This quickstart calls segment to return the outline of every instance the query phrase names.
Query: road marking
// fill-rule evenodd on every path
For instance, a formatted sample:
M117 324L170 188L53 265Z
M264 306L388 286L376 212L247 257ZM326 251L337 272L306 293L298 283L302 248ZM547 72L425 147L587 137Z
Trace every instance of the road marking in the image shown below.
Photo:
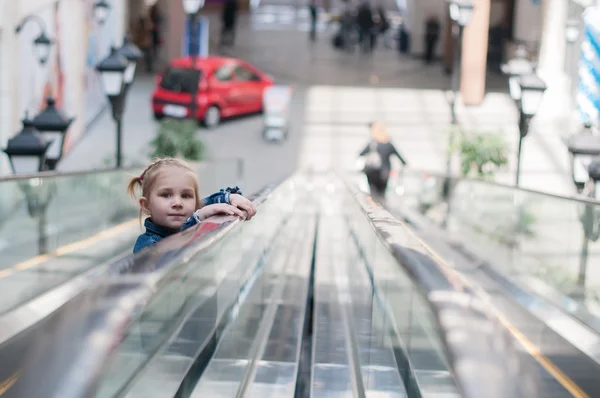
M541 353L540 349L532 342L517 328L492 305L490 307L499 320L509 331L513 336L536 361L564 387L570 393L577 398L590 398L572 379L566 375L549 359L545 355ZM465 284L475 290L478 290L472 283L465 278L442 258L437 252L426 243L402 221L399 221L404 227L417 241L421 243L431 256L445 266L461 280Z
M86 239L68 244L57 248L55 252L49 254L39 255L8 268L0 270L0 278L6 277L19 271L23 271L56 257L62 256L90 246L100 240L112 237L138 223L139 219L132 219L132 220L119 224L111 228L102 231Z
M12 387L18 380L22 372L23 371L19 370L2 382L0 384L0 396L2 395Z

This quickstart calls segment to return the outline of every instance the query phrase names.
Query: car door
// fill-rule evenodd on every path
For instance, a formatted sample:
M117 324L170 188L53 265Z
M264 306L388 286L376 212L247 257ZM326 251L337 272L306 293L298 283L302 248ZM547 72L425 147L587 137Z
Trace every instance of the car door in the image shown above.
M241 102L239 89L236 88L235 75L234 71L235 71L236 64L228 62L218 67L214 72L210 80L209 88L211 95L211 102L216 103L220 106L222 116L227 117L240 113L240 109Z
M262 93L263 89L260 77L245 65L240 64L236 66L235 73L236 84L238 84L242 92L241 101L243 101L243 109L248 113L260 111L262 107Z

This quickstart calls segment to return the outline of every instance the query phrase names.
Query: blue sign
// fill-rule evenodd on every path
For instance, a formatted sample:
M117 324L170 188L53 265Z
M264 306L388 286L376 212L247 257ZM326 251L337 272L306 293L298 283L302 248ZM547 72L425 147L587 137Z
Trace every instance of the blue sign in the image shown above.
M184 31L184 36L182 42L182 56L194 56L207 57L209 53L209 20L205 17L196 18L196 23L192 23L190 18L187 19Z
M600 118L600 15L600 9L596 8L589 8L584 14L584 23L583 38L581 46L581 52L578 71L579 83L577 97L577 105L580 118L582 122L590 122L597 123Z

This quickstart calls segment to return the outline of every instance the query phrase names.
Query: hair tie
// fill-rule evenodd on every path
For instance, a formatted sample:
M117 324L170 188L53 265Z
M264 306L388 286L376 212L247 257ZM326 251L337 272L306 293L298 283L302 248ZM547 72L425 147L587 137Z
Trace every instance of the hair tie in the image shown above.
M142 173L139 178L141 182L142 180L143 182L144 174L144 173Z

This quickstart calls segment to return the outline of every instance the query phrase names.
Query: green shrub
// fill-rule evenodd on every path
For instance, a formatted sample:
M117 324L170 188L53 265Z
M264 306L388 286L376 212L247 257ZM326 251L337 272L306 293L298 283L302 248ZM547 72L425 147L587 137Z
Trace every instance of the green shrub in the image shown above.
M152 140L150 144L152 148L151 158L166 157L178 157L193 161L198 161L203 159L205 151L205 147L202 141L196 137L196 122L192 120L172 119L165 119L161 121L156 137Z
M461 139L459 145L461 160L461 172L464 177L491 178L497 170L507 165L508 161L507 155L508 151L507 145L500 134L464 134Z

